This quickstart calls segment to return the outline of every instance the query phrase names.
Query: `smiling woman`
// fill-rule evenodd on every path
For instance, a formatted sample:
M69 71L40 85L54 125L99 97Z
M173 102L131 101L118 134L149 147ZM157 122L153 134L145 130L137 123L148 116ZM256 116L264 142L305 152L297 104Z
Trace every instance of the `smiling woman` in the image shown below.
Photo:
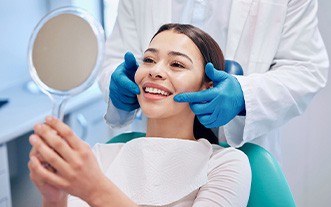
M148 49L144 52L143 63L136 72L135 81L142 92L138 97L139 104L143 112L149 119L149 124L152 127L147 127L147 136L161 136L159 126L167 132L163 137L185 138L194 140L199 138L204 137L213 144L218 144L217 138L213 133L198 122L188 103L181 103L175 102L173 98L177 94L185 92L194 92L206 89L213 86L209 78L205 75L204 66L209 62L213 63L215 68L224 69L224 59L223 54L217 43L207 34L201 30L190 25L168 24L162 26L152 39ZM165 120L167 124L161 123ZM199 130L194 131L197 127Z
M148 120L146 137L134 139L124 144L99 144L94 147L94 152L72 132L70 128L62 122L49 116L45 123L36 125L34 134L29 138L33 147L30 156L29 166L31 173L31 178L42 194L44 206L110 206L210 206L246 206L250 192L251 172L248 160L245 154L233 148L223 148L208 141L209 137L198 136L193 130L197 127L194 123L195 116L188 103L176 103L173 97L178 93L203 90L212 87L214 64L216 68L223 68L223 56L221 50L209 35L197 28L190 25L174 24L168 24L161 27L152 39L148 48L145 52L143 62L135 73L135 80L141 92L138 96L139 103ZM136 64L133 54L129 53L124 58L131 64ZM45 170L45 162L49 168ZM207 77L203 74L206 69ZM72 194L67 201L68 194Z

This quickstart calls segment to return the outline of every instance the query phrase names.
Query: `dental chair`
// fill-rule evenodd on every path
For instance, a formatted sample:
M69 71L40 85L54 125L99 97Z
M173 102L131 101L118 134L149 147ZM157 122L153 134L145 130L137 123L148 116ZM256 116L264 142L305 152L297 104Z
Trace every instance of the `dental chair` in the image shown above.
M257 145L251 143L247 143L238 149L244 152L247 156L249 160L252 172L252 177L251 190L248 205L246 206L253 207L296 207L295 202L292 194L286 179L278 163L272 155L267 151L263 148ZM124 143L136 138L145 136L145 133L137 132L128 132L116 136L111 139L106 143ZM223 142L219 144L223 147L228 147L230 146Z

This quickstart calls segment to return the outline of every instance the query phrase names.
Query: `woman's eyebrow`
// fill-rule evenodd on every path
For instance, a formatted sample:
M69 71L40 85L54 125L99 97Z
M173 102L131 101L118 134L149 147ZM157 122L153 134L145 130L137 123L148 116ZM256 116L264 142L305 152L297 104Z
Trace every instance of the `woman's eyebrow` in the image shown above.
M158 50L154 48L150 48L146 49L144 53L148 52L157 53L158 53Z
M181 56L188 59L191 63L193 63L192 59L190 57L183 53L175 51L172 51L168 53L170 56Z
M190 57L183 53L176 51L170 51L168 54L168 55L173 56L181 56L187 59L192 63L193 63L192 59ZM159 50L154 48L149 48L145 50L145 54L147 52L155 53L159 53Z

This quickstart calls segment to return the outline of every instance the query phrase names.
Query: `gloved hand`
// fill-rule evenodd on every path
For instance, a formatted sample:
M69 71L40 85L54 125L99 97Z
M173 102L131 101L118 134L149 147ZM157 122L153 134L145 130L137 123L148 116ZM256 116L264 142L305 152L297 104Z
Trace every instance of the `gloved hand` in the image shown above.
M114 106L119 109L130 112L140 107L137 98L137 94L139 94L140 90L138 86L134 81L135 73L139 66L133 54L129 52L127 52L124 57L125 61L117 67L111 76L111 79L109 89L109 96Z
M190 106L192 110L197 116L199 120L205 127L210 128L214 128L219 127L226 124L242 111L245 109L245 105L243 93L240 84L237 79L233 76L223 71L215 70L213 64L209 63L205 67L205 72L208 77L213 81L213 88L197 92L191 92L179 94L174 97L174 100L178 102L189 102Z

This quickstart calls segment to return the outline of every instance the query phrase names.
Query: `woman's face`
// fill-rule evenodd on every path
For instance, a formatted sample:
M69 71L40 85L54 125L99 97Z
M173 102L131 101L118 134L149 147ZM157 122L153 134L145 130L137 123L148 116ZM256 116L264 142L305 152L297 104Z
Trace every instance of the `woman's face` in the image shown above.
M135 81L140 88L141 92L138 96L138 100L141 108L146 116L149 118L167 118L178 115L181 116L185 116L189 114L193 115L188 103L181 103L175 102L173 98L177 94L185 92L191 92L206 89L207 85L203 83L204 67L202 55L197 47L190 38L183 34L179 34L170 30L159 33L151 42L148 49L145 52L143 62L138 69L135 75Z

